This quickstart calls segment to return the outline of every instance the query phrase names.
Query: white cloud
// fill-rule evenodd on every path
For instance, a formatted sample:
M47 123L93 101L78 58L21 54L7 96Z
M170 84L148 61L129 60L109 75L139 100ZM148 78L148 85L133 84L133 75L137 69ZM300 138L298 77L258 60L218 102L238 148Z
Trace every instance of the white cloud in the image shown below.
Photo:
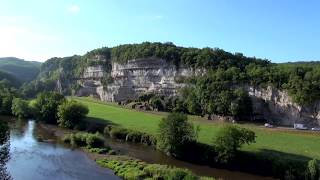
M75 14L79 12L80 11L80 7L77 5L72 5L66 10L70 13L71 13Z

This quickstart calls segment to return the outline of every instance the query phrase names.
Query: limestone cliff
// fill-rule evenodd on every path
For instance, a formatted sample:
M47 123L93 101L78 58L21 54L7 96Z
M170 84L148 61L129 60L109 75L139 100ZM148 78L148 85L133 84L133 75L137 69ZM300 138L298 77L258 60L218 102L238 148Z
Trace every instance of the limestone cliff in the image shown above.
M123 64L112 62L112 67L111 72L105 71L101 65L90 66L84 71L83 76L79 78L78 83L81 87L77 92L77 95L82 96L92 95L97 97L104 101L113 101L118 102L137 98L140 94L149 92L169 96L175 95L180 88L184 86L179 80L192 75L201 73L201 69L196 71L182 66L178 68L174 65L167 62L166 60L157 58L145 58L132 60L127 63ZM253 106L253 115L254 119L261 119L276 123L283 125L293 125L293 123L304 123L311 127L316 126L320 124L320 102L307 106L301 106L293 102L287 92L278 90L271 87L263 88L255 88L247 86L246 88L252 98ZM110 76L112 81L107 82L103 77Z
M293 102L291 98L287 92L275 89L270 86L266 88L257 88L249 87L247 88L250 96L251 96L253 104L253 112L255 118L262 118L274 123L277 123L283 125L292 125L295 123L301 123L305 124L310 127L320 125L320 103L319 101L311 105L301 106Z
M184 85L177 82L180 80L178 79L192 75L194 72L190 69L183 67L178 68L174 65L169 63L165 60L157 58L145 58L143 59L138 59L132 60L125 64L121 64L113 62L110 74L113 82L104 84L102 81L102 77L107 73L103 71L101 66L91 66L86 69L81 80L79 82L82 86L77 95L94 95L105 101L115 101L117 102L137 98L140 94L149 92L169 96L175 95L178 89Z

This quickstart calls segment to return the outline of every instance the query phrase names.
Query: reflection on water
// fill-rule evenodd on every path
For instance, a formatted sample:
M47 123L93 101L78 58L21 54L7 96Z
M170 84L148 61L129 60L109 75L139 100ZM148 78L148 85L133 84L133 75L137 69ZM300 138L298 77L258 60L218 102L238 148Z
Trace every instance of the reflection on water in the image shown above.
M7 125L3 122L0 122L0 131L3 131L1 132L0 143L0 178L3 180L10 180L11 178L7 171L6 164L8 162L9 158L9 150L10 146L9 139L9 134L8 130L5 125Z
M9 144L7 141L5 144L1 145L0 150L0 179L3 180L10 180L11 178L12 177L8 174L6 164L8 162L9 158Z
M9 151L10 158L6 166L7 170L14 180L83 180L92 179L96 180L105 179L119 179L117 176L113 175L113 171L97 166L95 162L89 159L83 152L66 148L58 144L52 143L41 142L37 139L42 139L44 135L38 134L37 124L33 121L18 121L15 123L11 124L10 135L10 146Z

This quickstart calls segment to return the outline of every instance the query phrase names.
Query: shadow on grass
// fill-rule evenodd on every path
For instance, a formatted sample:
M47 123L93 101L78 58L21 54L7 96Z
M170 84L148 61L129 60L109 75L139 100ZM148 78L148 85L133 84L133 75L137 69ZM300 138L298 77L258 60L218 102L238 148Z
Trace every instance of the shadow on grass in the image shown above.
M289 173L293 175L298 178L304 178L304 173L306 169L308 161L312 159L306 156L288 153L267 149L262 149L258 152L240 152L236 157L230 164L226 165L222 165L221 167L226 168L233 170L238 170L258 174L265 176L271 176L279 178L284 178L285 175Z
M103 133L105 127L109 125L113 126L117 126L119 125L111 121L100 118L91 117L87 117L85 120L85 121L87 125L87 131L92 132L98 132L96 131Z
M232 170L233 171L239 171L254 174L265 176L271 176L282 179L287 175L291 175L297 179L304 179L307 165L309 160L312 158L306 156L288 153L267 149L262 149L258 152L252 152L242 151L238 152L233 160L227 163L220 163L216 161L217 154L213 149L213 147L205 144L193 144L191 148L185 149L183 157L181 157L178 159L192 163L203 165L208 165L215 168Z

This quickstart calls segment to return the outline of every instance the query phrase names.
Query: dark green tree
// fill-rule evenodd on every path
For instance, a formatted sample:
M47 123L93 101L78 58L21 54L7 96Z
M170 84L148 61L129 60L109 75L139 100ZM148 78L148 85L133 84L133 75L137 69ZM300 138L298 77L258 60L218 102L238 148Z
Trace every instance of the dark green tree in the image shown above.
M214 144L215 150L217 153L216 161L223 163L227 163L235 157L238 150L241 146L245 144L249 144L255 142L255 137L256 137L254 132L250 130L236 126L232 125L228 125L218 132L218 133L214 138Z
M57 120L58 118L57 114L58 110L58 106L62 104L65 100L64 96L58 93L54 92L43 92L38 95L35 101L34 107L35 107L36 114L36 118L41 121L48 123L57 124Z
M194 127L194 125L190 122L188 120L187 116L183 114L177 113L171 113L165 118L163 118L159 124L157 143L158 148L165 152L166 153L171 155L177 157L181 156L183 151L187 146L190 142L192 142L196 141L198 132L198 129Z
M66 101L61 104L58 108L58 122L59 126L67 128L73 128L80 123L81 123L84 118L85 118L89 111L88 107L74 100L69 100L71 101Z
M31 113L31 108L30 110L28 101L26 101L20 98L15 98L14 100L13 98L12 105L12 113L13 115L18 117L19 118L25 118L30 117Z

